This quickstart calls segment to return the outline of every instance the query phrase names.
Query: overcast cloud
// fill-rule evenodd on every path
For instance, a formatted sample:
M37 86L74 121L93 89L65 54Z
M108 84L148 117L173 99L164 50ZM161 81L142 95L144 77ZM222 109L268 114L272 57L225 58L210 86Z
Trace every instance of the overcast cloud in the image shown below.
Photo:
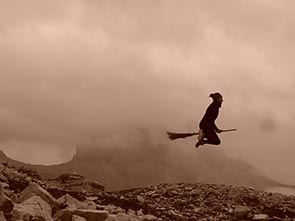
M41 159L46 163L56 163L70 158L75 145L97 136L117 133L127 127L157 128L176 131L195 130L207 106L212 101L207 97L211 92L220 91L224 96L224 103L217 124L222 128L237 127L239 132L221 135L223 142L222 147L228 154L244 158L252 163L271 176L289 182L295 182L289 175L294 173L293 159L295 154L293 135L295 116L295 85L294 74L295 28L294 1L261 0L257 1L230 0L224 1L114 1L52 1L34 0L24 1L0 0L0 142L6 152L12 156L36 162ZM31 150L36 154L30 155L21 154L26 150ZM42 153L52 157L43 159ZM192 147L195 140L191 140Z

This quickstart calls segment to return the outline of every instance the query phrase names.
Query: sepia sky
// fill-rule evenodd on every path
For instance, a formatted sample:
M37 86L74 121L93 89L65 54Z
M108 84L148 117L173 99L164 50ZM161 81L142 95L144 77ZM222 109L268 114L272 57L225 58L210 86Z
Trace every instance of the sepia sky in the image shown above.
M0 0L0 146L8 155L26 162L47 164L60 162L71 158L76 144L85 142L93 137L119 133L127 127L138 127L176 131L194 131L198 129L198 122L211 101L208 94L218 91L224 95L224 102L216 124L221 128L238 128L237 132L220 134L223 149L229 156L240 157L255 165L269 176L288 183L295 184L294 171L295 142L293 136L295 128L295 76L294 72L295 28L294 1L258 0L234 0L196 1L156 0L93 1L89 0L57 1L33 0L24 1ZM191 143L194 148L195 139L189 138Z

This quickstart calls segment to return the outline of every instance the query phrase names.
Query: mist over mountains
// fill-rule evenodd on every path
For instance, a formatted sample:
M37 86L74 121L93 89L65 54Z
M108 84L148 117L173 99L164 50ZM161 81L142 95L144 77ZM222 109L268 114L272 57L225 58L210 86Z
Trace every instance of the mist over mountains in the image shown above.
M275 186L281 186L281 184L266 177L252 165L240 159L229 158L220 147L204 146L198 149L188 145L184 139L182 142L156 141L152 138L152 134L144 131L137 131L136 135L126 133L111 137L108 136L104 137L94 138L89 143L79 144L75 155L71 161L56 165L47 166L26 164L9 159L3 152L0 157L1 162L10 162L15 165L37 168L39 174L45 178L55 178L61 174L73 172L84 175L86 179L100 182L109 190L116 190L163 183L190 182L198 182L224 184L229 184L239 186L250 186L257 189L263 189Z

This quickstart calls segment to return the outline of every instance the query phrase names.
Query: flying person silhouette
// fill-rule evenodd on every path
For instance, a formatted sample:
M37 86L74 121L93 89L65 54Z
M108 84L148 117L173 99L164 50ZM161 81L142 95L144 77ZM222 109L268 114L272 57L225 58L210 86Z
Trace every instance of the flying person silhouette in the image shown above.
M223 99L222 95L218 92L214 93L212 93L209 95L213 100L211 104L208 107L202 119L199 124L199 132L198 141L195 146L197 148L201 145L208 144L217 145L221 144L221 142L217 134L218 133L225 131L220 129L216 126L215 121L217 119L221 105L222 105Z
M213 101L208 107L204 115L199 124L199 132L187 133L181 133L167 132L168 135L170 140L176 140L176 139L189 137L194 135L198 135L198 141L195 145L196 149L197 148L201 145L208 144L217 145L221 144L221 142L217 134L218 133L231 131L235 131L238 129L228 129L222 130L217 127L215 123L215 121L217 118L219 113L219 109L222 105L223 99L222 95L218 92L209 95L213 100Z

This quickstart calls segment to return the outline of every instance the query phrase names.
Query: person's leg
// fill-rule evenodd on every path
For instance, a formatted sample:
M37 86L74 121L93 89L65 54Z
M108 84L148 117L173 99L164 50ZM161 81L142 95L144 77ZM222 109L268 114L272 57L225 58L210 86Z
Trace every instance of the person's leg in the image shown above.
M221 142L218 136L214 130L210 129L211 130L204 130L205 135L205 139L203 141L204 144L208 144L217 145L221 144Z
M198 146L205 144L203 142L205 135L202 129L200 129L199 132L198 141L195 145L196 148L200 147Z

